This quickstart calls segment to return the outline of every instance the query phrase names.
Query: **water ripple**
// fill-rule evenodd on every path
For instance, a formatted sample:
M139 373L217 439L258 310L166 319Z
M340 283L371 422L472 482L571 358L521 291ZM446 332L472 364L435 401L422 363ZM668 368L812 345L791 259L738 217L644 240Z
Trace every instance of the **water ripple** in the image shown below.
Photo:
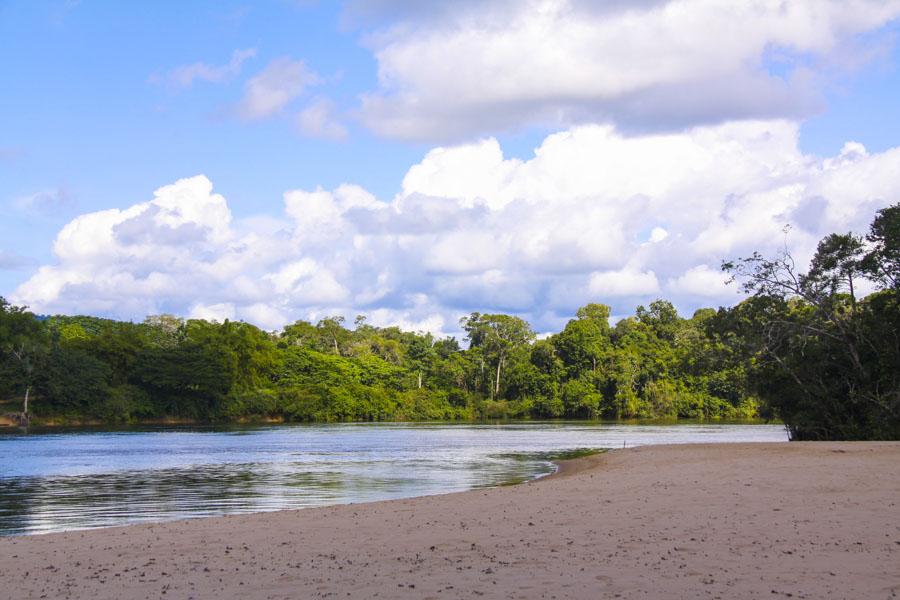
M189 428L106 432L93 430L0 435L0 535L47 532L216 515L266 511L437 494L522 481L551 472L553 467L546 454L581 448L609 448L662 443L787 441L783 427L771 425L698 424L680 425L640 425L565 423L498 425L349 424L305 426L275 426L222 430Z

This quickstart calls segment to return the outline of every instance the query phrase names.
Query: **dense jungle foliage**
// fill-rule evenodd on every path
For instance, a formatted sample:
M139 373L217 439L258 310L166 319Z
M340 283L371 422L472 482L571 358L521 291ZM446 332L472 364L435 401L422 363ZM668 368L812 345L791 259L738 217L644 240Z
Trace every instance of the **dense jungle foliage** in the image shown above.
M243 322L218 323L160 315L135 324L85 316L40 318L0 299L0 395L9 410L23 411L45 421L122 423L171 418L206 421L237 420L346 421L526 418L622 419L639 418L783 418L795 439L900 438L900 307L897 288L900 271L900 204L880 212L866 238L836 234L823 239L807 274L798 274L788 253L769 259L758 255L724 264L751 296L733 308L699 309L689 318L680 317L671 303L661 299L610 326L610 307L599 303L584 305L559 333L540 340L527 322L513 315L473 313L460 321L467 345L464 350L456 339L372 326L361 316L348 328L341 317L326 318L314 324L300 320L273 334ZM864 278L876 291L861 299L856 291Z

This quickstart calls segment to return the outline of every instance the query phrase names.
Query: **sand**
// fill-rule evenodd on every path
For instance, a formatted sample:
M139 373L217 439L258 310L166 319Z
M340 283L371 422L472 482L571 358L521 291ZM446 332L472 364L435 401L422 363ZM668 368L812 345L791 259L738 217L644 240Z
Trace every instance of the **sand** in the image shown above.
M617 451L564 463L559 475L516 486L404 500L0 539L0 598L242 598L586 598L828 598L885 599L900 596L900 443L664 445Z

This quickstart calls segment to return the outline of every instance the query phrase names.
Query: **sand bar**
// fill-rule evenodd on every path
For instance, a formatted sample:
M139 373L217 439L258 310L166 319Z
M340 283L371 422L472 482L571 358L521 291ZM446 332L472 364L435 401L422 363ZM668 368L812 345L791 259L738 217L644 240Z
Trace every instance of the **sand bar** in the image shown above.
M621 451L566 462L558 475L522 485L414 499L33 536L0 538L0 598L37 598L423 598L892 598L900 595L900 443L661 445Z

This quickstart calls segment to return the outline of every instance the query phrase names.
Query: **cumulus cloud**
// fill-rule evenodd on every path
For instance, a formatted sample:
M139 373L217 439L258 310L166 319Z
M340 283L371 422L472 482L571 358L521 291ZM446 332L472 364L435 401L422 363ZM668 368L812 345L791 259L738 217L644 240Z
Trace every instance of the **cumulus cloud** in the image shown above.
M405 3L388 1L352 4L347 13L377 31L366 38L378 62L379 88L363 96L360 117L375 132L389 137L417 140L459 140L495 132L533 126L557 127L589 122L611 122L631 131L647 131L750 118L796 118L820 109L824 73L858 66L860 56L872 57L884 43L877 30L900 15L899 0L830 0L786 3L779 0L737 3L720 0L650 0L638 2L591 2L584 0L555 0Z
M900 197L900 148L871 154L858 144L848 144L838 156L822 159L799 152L797 124L776 120L697 127L680 133L624 135L610 126L580 126L548 136L530 159L505 158L496 139L434 149L409 170L396 197L383 201L359 186L344 184L332 190L290 190L284 194L284 213L236 220L206 177L196 176L158 189L150 201L80 216L61 229L54 245L55 263L43 266L11 296L41 312L91 313L138 319L149 313L168 312L217 319L244 319L272 329L298 318L315 320L331 314L369 314L371 322L453 332L459 316L474 310L515 312L532 321L539 331L556 330L586 302L606 302L620 316L657 297L671 298L686 314L700 306L739 301L737 290L725 287L718 266L722 259L775 250L784 243L783 225L795 225L788 241L798 260L808 260L821 236L834 231L864 231L876 210Z
M234 50L228 63L220 65L212 65L202 62L196 62L191 64L179 66L161 74L157 73L150 76L150 83L164 84L176 89L183 89L191 87L196 80L211 83L220 83L230 81L239 75L246 60L256 56L256 48Z
M244 95L236 107L237 114L242 118L248 120L257 120L273 116L281 112L292 101L300 96L306 88L321 82L320 77L308 68L303 61L283 57L274 60L262 71L247 81L244 88Z
M655 273L651 271L640 272L626 268L622 270L597 272L591 275L588 288L591 294L596 297L605 297L616 298L621 296L632 297L645 297L658 294L660 288Z
M197 304L192 307L188 315L190 318L207 320L208 321L222 322L235 319L235 306L231 303L219 303L221 304L209 305Z
M668 289L673 293L681 297L708 298L721 300L733 294L734 290L727 285L728 276L719 269L713 268L708 265L704 264L693 267L678 277L670 279Z

